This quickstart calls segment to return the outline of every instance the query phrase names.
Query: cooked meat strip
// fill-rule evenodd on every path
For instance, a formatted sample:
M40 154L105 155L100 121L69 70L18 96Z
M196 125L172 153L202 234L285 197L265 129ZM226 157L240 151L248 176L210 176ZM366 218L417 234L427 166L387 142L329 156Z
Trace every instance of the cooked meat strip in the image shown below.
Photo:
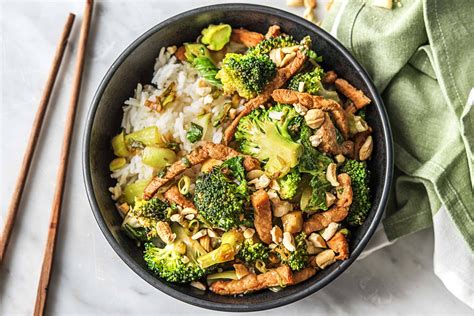
M338 260L346 260L349 256L349 248L347 240L345 236L345 235L340 232L337 232L327 243L327 244L331 250L332 249L337 255L335 258Z
M251 198L251 202L254 209L254 225L256 230L259 237L264 243L269 244L273 241L272 240L270 232L272 228L272 212L269 197L266 191L260 189L252 194Z
M185 53L185 48L184 46L180 46L176 51L174 55L175 55L176 58L180 61L184 61L186 60Z
M358 109L360 109L371 103L371 101L362 91L357 89L345 80L340 78L335 81L335 83L336 89L346 96L348 98L352 100L357 108Z
M336 129L328 114L326 112L324 121L321 126L317 131L315 135L320 139L321 139L321 143L319 144L318 149L325 153L334 154L332 155L342 154L349 157L353 156L354 147L354 143L351 141L345 141L341 144L337 143L337 138Z
M346 173L342 173L337 176L338 183L339 181L339 185L336 189L337 195L336 207L342 207L349 208L352 203L353 199L353 193L351 184L351 180L350 176Z
M184 208L195 208L194 204L183 195L181 193L176 185L175 185L171 187L164 193L164 198L170 202L178 205Z
M242 117L248 114L261 105L264 105L270 98L274 90L279 88L283 86L289 78L293 76L300 69L306 60L308 58L300 52L297 52L296 57L286 66L277 70L277 73L275 77L265 88L259 95L252 99L248 101L245 105L245 109L241 112L239 114L227 128L225 131L223 140L224 144L228 144L232 139L234 135L237 128L239 122Z
M167 170L164 176L162 177L155 176L152 180L147 186L144 191L144 198L149 199L155 194L160 187L167 183L178 175L185 171L189 167L199 164L206 160L209 156L207 151L203 147L199 147L194 150L186 156L172 164Z
M310 94L295 91L286 89L277 89L273 91L272 96L273 99L278 102L288 104L299 104L309 109L315 108L316 109L322 109L320 110L331 112L332 115L341 133L346 140L349 134L349 129L348 120L345 112L341 105L335 101L330 99L326 99L320 96L314 96Z
M299 271L293 272L293 281L292 285L300 283L307 280L308 279L316 274L316 268L311 266L309 266Z
M277 268L268 270L266 273L260 274L251 273L238 280L224 281L223 280L217 281L210 285L209 289L213 292L220 295L233 295L253 292L267 288L276 286L289 285L294 283L293 275L289 267L285 265L282 265Z
M280 26L276 25L271 25L273 26L270 26L265 36L266 39L268 39L279 36L281 32Z
M207 142L202 146L195 149L186 156L172 164L168 169L163 177L155 176L145 189L144 194L144 199L150 199L157 191L161 187L189 168L202 163L210 158L225 160L242 154L224 145ZM249 156L244 155L243 167L248 171L258 168L259 164L258 160Z
M256 32L253 32L243 28L239 28L241 29L233 29L232 32L231 37L231 41L245 45L247 47L251 47L255 46L260 42L265 39L264 35L261 34Z
M332 222L339 222L343 220L347 217L348 213L348 208L334 206L330 210L312 215L303 225L303 231L308 235L313 232L318 231L325 228Z
M337 78L338 77L336 72L331 70L331 71L326 72L323 78L322 77L322 82L326 84L334 84Z
M203 147L208 153L210 158L221 160L226 160L238 156L244 156L243 164L244 168L248 171L260 168L260 163L257 159L250 156L244 155L237 151L225 145L221 144L216 144L208 142Z

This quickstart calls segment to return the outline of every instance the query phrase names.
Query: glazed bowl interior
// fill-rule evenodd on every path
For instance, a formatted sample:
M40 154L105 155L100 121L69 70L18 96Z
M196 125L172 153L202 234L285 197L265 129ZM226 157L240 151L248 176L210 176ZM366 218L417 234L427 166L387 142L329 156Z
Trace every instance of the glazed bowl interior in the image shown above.
M139 275L153 286L178 299L191 304L207 308L229 311L248 311L272 308L290 303L302 298L318 290L334 279L355 260L365 246L380 220L387 198L392 169L391 135L383 105L368 76L362 68L338 42L318 27L294 15L276 9L253 5L231 4L204 7L183 13L155 26L130 45L114 63L103 80L96 94L89 114L83 144L84 156L83 166L87 192L93 212L102 231L117 254ZM367 108L367 119L373 129L374 141L374 155L369 163L371 174L371 182L373 206L364 225L354 230L350 242L351 256L349 260L335 263L328 269L318 272L315 276L300 284L288 287L276 293L264 291L239 297L221 296L186 285L167 283L154 276L146 267L141 249L120 230L121 219L110 196L108 188L115 185L114 180L110 178L108 164L114 157L110 142L113 136L119 133L123 111L122 107L125 100L132 96L137 83L147 83L151 81L154 63L161 47L180 44L194 41L207 24L227 23L235 27L242 27L262 33L267 31L268 25L279 24L284 32L292 35L298 40L309 34L313 41L313 48L323 59L322 67L327 70L335 70L338 74L366 93L374 101Z

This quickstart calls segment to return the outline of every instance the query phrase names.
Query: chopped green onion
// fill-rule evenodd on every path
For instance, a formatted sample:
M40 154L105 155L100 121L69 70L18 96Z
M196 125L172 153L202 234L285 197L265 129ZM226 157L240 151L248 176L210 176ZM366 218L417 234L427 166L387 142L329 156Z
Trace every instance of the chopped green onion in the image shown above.
M179 180L178 184L178 188L181 194L185 195L189 193L190 183L191 185L191 179L187 176L185 175Z

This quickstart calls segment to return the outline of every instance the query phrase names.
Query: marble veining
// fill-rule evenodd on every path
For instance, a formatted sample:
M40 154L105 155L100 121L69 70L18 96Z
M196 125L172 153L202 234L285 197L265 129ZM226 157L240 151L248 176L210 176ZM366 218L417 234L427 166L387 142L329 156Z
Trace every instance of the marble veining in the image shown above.
M139 315L147 314L202 315L219 314L182 303L159 292L137 276L115 254L99 230L90 210L84 189L81 167L81 143L84 123L88 108L97 87L108 68L126 46L152 26L166 18L191 8L220 2L201 0L157 0L153 1L98 1L95 10L79 108L77 115L53 274L50 288L47 313L54 315L120 314ZM0 84L0 173L1 205L0 222L3 226L5 213L24 150L27 138L59 35L68 12L78 13L72 36L77 41L83 1L2 1L0 3L1 59ZM355 263L340 277L321 291L301 301L273 311L271 315L318 314L445 314L468 314L473 312L447 291L432 272L433 237L431 231L424 231L408 237ZM47 229L66 110L69 98L76 44L68 46L58 81L59 85L54 92L32 168L6 262L0 271L0 315L28 315L32 313ZM259 3L287 9L284 1L261 0ZM318 14L323 14L324 1L318 1L323 3ZM303 9L290 9L300 15Z

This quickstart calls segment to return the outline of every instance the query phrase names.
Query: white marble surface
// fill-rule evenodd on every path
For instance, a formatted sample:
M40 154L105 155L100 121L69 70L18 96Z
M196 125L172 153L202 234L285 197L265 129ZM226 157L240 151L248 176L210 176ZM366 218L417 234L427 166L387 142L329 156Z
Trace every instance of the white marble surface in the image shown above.
M112 250L99 230L90 210L85 194L81 169L81 142L86 113L96 88L111 63L132 40L163 19L191 8L213 3L218 1L164 0L158 1L118 1L100 2L96 5L80 103L76 122L62 216L47 309L48 314L170 314L215 314L180 302L159 292L133 273ZM18 170L30 128L56 44L67 14L70 10L78 15L72 38L77 40L79 23L83 8L82 1L11 1L1 1L0 14L1 47L0 92L0 173L1 205L0 222L3 226L7 206ZM431 231L424 231L408 237L391 246L355 263L337 280L319 292L297 303L273 311L273 315L312 314L473 314L471 310L448 292L432 272L433 238ZM68 102L76 43L68 47L57 88L54 93L33 165L6 261L0 272L0 315L32 313L48 223L66 108ZM285 1L266 0L261 3L285 8ZM303 10L292 10L299 13Z

